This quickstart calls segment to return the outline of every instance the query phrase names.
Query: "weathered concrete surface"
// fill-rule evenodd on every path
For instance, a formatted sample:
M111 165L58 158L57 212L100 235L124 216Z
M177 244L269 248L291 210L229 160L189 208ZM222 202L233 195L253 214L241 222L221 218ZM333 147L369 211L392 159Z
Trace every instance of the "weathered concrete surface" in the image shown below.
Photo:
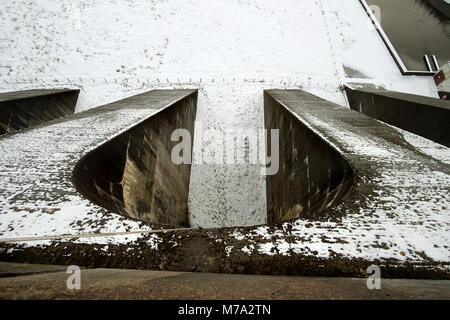
M340 154L323 139L298 119L285 107L272 97L271 93L276 94L276 91L264 91L265 128L269 130L279 130L279 156L280 168L277 174L266 176L267 208L268 224L274 224L299 218L312 217L339 201L344 197L352 184L353 174L352 168ZM315 97L299 96L296 101L294 95L289 95L289 103L301 103L313 106L320 104ZM267 153L272 155L270 136L268 134Z
M0 260L6 261L60 264L73 264L89 267L115 267L178 271L286 275L367 277L366 268L373 264L380 265L382 278L411 278L450 279L449 182L449 165L426 154L408 142L401 131L359 113L298 90L271 90L270 94L306 127L337 151L353 169L353 184L346 198L317 214L276 225L255 227L193 230L175 230L152 234L107 236L103 237L38 241L22 241L0 244ZM87 234L90 226L97 223L94 218L77 228ZM26 230L20 229L19 237L27 236ZM438 144L430 142L430 150ZM12 156L13 164L18 161Z
M368 290L367 279L267 276L211 274L212 273L187 273L155 271L109 269L90 269L81 271L81 288L77 290L68 290L66 284L69 274L64 272L41 274L0 279L0 299L145 299L198 299L209 300L234 299L270 300L325 299L330 300L353 299L373 299L377 300L400 299L450 299L450 281L410 280L403 280L381 279L381 290ZM50 267L41 266L42 270Z
M75 113L74 112L78 97L79 90L67 89L52 90L46 89L36 89L34 90L20 91L16 92L0 93L0 135L17 131L26 128L31 127L56 119Z
M35 128L30 128L14 134L0 137L0 235L6 237L25 236L38 236L85 233L136 230L149 230L143 224L113 213L83 198L72 183L72 173L76 164L85 154L132 127L137 125L180 100L195 93L195 90L155 90L69 116Z
M175 100L172 105L134 127L122 133L85 155L76 165L73 175L73 181L77 189L89 199L95 203L111 211L146 222L175 226L188 226L189 222L187 207L191 164L175 164L171 158L172 147L179 141L172 142L171 137L173 132L178 129L184 129L189 132L191 140L187 142L192 153L192 144L194 137L194 124L196 115L197 91L193 92L180 100ZM146 104L161 99L161 95L155 95L146 99ZM178 97L168 90L167 96ZM129 98L130 102L140 98Z
M415 95L378 89L359 88L355 89L345 86L351 109L364 113L369 116L400 128L422 136L449 147L450 145L450 133L449 129L450 117L450 101Z
M450 4L444 0L425 0L427 3L441 15L445 18L448 19L450 19Z
M33 264L11 263L0 262L0 278L7 277L21 276L35 274L55 272L65 272L68 268L65 266L51 265Z

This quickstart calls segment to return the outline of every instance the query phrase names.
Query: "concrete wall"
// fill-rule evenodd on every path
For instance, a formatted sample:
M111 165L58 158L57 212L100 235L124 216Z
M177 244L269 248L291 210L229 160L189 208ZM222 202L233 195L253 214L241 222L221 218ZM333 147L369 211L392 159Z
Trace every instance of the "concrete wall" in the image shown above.
M69 115L74 113L75 108L78 98L79 90L29 90L25 91L2 93L0 95L0 135L13 132L22 129L35 126L43 123Z
M450 5L448 2L448 0L426 0L427 3L440 14L443 18L450 19Z
M351 186L353 173L351 168L341 155L301 121L275 98L278 94L288 99L291 92L282 90L265 90L264 95L265 129L280 129L280 168L278 174L266 178L268 224L273 224L298 218L313 217L339 200L344 196ZM297 102L313 105L315 101L312 95L305 97L297 97ZM268 135L268 154L270 154L270 135Z
M130 129L112 139L89 153L78 162L73 173L73 181L77 189L89 199L95 203L117 213L146 222L174 226L188 226L187 205L191 164L175 165L171 159L172 147L178 143L171 141L171 135L174 130L180 128L187 129L194 138L194 123L196 115L197 97L197 90L190 94ZM170 89L162 94L170 94ZM158 95L153 98L158 99Z
M450 143L449 125L450 121L450 101L436 99L415 95L396 92L378 89L353 89L346 86L346 92L352 109L371 117L442 144L448 147Z

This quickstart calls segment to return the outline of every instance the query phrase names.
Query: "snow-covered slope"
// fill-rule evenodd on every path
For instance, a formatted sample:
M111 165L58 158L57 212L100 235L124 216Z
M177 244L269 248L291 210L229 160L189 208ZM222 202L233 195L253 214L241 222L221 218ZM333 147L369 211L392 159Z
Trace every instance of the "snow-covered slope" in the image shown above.
M262 90L269 88L300 88L344 106L348 104L340 86L349 81L376 83L390 89L432 96L436 96L434 83L431 78L402 76L358 0L231 0L219 1L197 0L188 1L90 0L1 1L0 6L0 91L7 91L43 87L78 87L82 89L77 110L83 110L155 88L200 88L197 120L206 128L223 131L227 128L262 128ZM189 207L193 225L217 226L222 225L251 225L265 222L265 182L257 165L229 166L220 165L200 166L194 165L192 171ZM344 66L364 75L364 79L347 79L344 70Z

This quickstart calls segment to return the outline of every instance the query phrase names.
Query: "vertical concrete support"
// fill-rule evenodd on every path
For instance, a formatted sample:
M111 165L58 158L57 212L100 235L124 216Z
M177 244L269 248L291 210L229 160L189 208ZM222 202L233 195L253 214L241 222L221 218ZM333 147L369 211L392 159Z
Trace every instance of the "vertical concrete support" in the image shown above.
M32 90L4 93L0 93L0 135L14 132L26 128L31 127L56 119L75 113L74 112L79 93L79 90L72 90L64 89L62 90Z
M414 133L449 147L450 143L449 125L450 123L450 101L415 95L378 89L354 89L346 87L346 91L350 104L351 109L362 113L366 115L407 131Z
M266 181L268 224L274 224L302 217L313 217L329 207L343 197L351 186L353 174L351 168L346 161L340 154L296 116L295 112L301 112L301 104L320 105L320 99L298 90L265 90L264 97L265 129L280 129L280 139L279 155L280 167L279 172L275 175L267 176ZM267 146L270 155L270 136ZM291 105L299 107L295 109L289 109Z
M77 189L89 199L95 203L104 207L111 211L142 221L172 226L188 226L187 206L191 164L175 164L171 159L171 150L178 142L171 141L172 132L177 129L186 129L191 135L191 141L193 141L197 101L197 90L155 90L151 96L147 96L143 103L148 103L150 108L153 101L173 95L173 103L130 129L122 133L85 155L77 164L73 173L73 181Z

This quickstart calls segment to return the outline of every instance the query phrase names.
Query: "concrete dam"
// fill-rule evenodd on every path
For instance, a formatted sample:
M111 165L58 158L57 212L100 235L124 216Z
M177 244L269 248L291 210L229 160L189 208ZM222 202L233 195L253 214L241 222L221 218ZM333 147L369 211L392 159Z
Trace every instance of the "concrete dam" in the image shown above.
M445 161L427 155L405 139L406 133L357 111L351 110L301 90L266 90L259 93L264 107L264 128L279 130L279 171L265 177L267 204L265 215L266 224L243 226L233 224L194 229L189 222L189 196L192 164L175 165L171 158L172 147L179 142L170 140L174 129L184 128L194 137L199 92L194 89L182 90L154 90L82 112L56 119L0 137L4 169L1 178L0 215L13 237L0 239L0 257L9 261L27 261L45 263L72 263L111 267L157 268L166 270L266 274L358 276L357 268L363 268L372 255L391 257L406 250L396 244L400 239L409 246L417 246L416 238L407 235L425 229L432 238L448 201L447 197L449 168ZM401 260L391 260L391 267L384 272L393 277L406 276L447 278L449 274L428 264ZM137 242L102 244L100 238L137 236ZM20 246L19 241L51 241L40 248ZM122 233L112 234L104 231L109 224ZM266 155L272 154L270 137L266 142ZM374 108L368 99L360 99L360 104ZM34 217L32 229L22 218ZM337 268L335 259L343 261ZM35 143L43 138L46 144Z
M170 140L172 132L178 128L186 128L191 136L191 154L196 114L197 91L187 91L187 95L161 110L144 121L121 133L85 155L75 166L72 179L78 191L91 201L109 210L140 221L162 225L168 228L189 227L188 197L191 168L190 164L175 165L170 157L172 149L176 142ZM266 176L267 214L267 224L276 224L301 218L310 218L321 217L321 213L335 204L346 198L352 186L354 176L353 169L342 152L338 151L336 147L315 131L300 117L306 106L320 110L321 99L311 94L297 90L265 90L264 94L264 117L265 129L279 129L279 171L275 174ZM447 102L421 98L423 108L429 112L435 109L435 104L445 105ZM415 106L418 98L412 95L404 95L402 100L404 108ZM179 90L171 92L159 92L154 99L158 99L165 94L171 98L173 93L184 92ZM442 137L445 125L427 126L431 130L440 130ZM272 154L270 134L266 143L266 154ZM354 96L356 92L362 93L367 91L352 91L348 87L348 94ZM384 106L376 105L372 107L381 112ZM401 120L401 112L397 112L393 117ZM236 227L236 225L218 225L215 227ZM449 115L442 110L442 119ZM371 106L368 101L359 105ZM126 101L131 101L139 99L131 97ZM282 101L289 101L289 106ZM151 104L153 98L147 99Z
M0 1L0 288L0 299L200 299L251 299L244 307L271 308L274 315L279 311L274 299L379 299L384 300L450 297L450 156L450 0L362 0L204 1L153 0L45 1ZM179 308L162 310L165 314L214 318L214 314L238 314L234 303L220 307L177 302ZM252 302L262 298L270 301L253 306Z

